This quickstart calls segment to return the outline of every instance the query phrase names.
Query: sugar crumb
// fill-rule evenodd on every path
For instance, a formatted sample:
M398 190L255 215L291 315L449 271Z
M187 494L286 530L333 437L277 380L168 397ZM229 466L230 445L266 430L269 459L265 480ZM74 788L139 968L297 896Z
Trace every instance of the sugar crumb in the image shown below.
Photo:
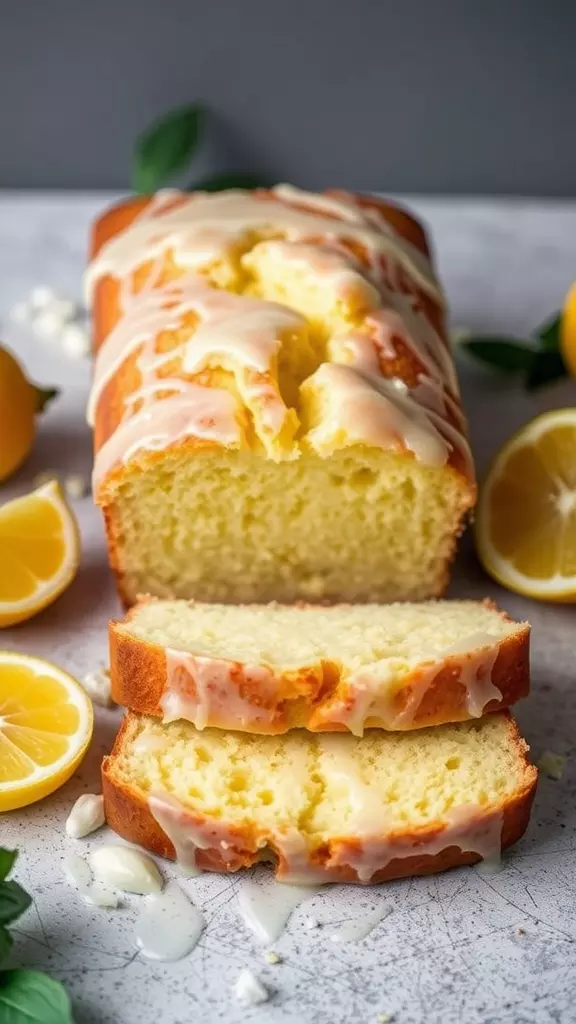
M315 929L319 927L319 922L316 918L308 917L304 923L305 928L309 930Z
M267 963L273 965L279 964L281 962L281 958L277 952L273 951L266 951L264 954L264 958Z
M237 979L234 989L237 1000L244 1006L253 1006L265 1002L269 999L269 992L254 974L248 969L243 969Z

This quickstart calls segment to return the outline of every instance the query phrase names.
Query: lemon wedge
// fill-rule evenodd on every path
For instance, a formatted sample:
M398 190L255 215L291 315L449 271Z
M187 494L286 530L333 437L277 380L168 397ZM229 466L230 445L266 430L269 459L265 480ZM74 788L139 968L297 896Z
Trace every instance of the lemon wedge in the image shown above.
M80 546L77 524L57 482L51 481L31 493L0 506L0 627L10 626L28 619L54 601L66 588L75 576L79 562Z
M558 602L576 602L576 408L566 408L543 414L526 425L503 446L490 469L481 492L476 517L476 540L479 557L488 573L508 589L533 598Z
M54 791L70 778L87 750L93 731L93 710L90 700L78 682L57 666L38 658L11 651L0 651L0 812L22 807L41 799Z

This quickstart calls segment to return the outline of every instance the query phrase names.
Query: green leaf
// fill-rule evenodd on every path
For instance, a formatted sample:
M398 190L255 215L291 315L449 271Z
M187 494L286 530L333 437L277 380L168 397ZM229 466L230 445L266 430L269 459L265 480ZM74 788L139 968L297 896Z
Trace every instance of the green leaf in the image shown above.
M191 189L212 192L230 189L244 189L249 190L257 188L268 188L272 184L262 176L247 174L224 173L203 179L191 186Z
M64 988L60 983L39 971L19 969L0 973L0 1024L73 1024L70 1000Z
M6 928L0 926L0 962L7 957L11 950L13 943L12 937Z
M11 871L18 855L18 851L11 851L5 848L0 848L0 881L5 879Z
M517 373L529 371L534 358L534 350L528 346L513 340L492 336L476 337L462 343L462 347L477 359L482 362L505 373Z
M568 376L567 369L559 352L553 351L541 351L535 353L533 362L526 379L526 387L530 390L535 390L544 385Z
M536 334L541 349L547 351L560 352L560 330L562 315L563 314L559 313L547 321L537 329Z
M11 881L4 881L0 883L0 924L7 924L15 920L22 915L32 902L31 898L17 882Z
M195 152L200 141L204 112L201 106L194 104L175 109L156 121L137 138L133 166L132 181L135 191L146 194L151 193L162 187L176 175L185 170Z

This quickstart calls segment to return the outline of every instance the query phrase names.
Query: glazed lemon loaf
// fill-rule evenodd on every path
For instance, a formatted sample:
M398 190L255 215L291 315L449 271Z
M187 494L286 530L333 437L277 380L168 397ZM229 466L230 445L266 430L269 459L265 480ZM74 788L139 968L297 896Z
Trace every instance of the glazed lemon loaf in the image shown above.
M103 790L107 823L123 837L163 856L178 857L184 867L231 872L259 861L273 861L279 879L297 882L359 881L370 882L432 872L494 856L520 838L527 825L538 773L526 760L527 748L506 712L486 716L480 722L449 725L408 733L389 733L374 729L360 739L349 735L315 735L299 730L280 738L231 733L210 729L198 733L190 723L159 724L156 719L128 714L112 753L103 764Z
M220 602L417 600L442 594L463 518L475 499L474 475L452 358L446 338L443 296L432 268L424 235L416 220L390 204L345 193L314 195L282 185L268 192L162 193L153 198L126 201L96 223L86 288L93 307L96 360L89 415L95 429L94 493L105 517L111 560L125 604L132 604L139 593Z
M202 604L180 600L149 600L134 606L123 621L110 623L112 697L117 702L138 712L160 716L165 722L184 718L200 729L210 726L274 735L299 726L314 731L348 730L360 736L366 726L402 730L470 718L507 706L527 695L529 686L529 625L515 623L489 602L441 601L413 604L333 606L239 606Z

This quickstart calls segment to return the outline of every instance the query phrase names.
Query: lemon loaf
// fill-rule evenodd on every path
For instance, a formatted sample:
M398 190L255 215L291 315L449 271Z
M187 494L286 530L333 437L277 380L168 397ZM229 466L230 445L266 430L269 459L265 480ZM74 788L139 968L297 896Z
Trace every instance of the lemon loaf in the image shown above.
M190 724L181 722L164 725L149 717L127 714L112 753L103 764L103 791L107 823L123 837L165 857L177 857L185 869L233 871L260 861L274 861L278 879L302 883L340 881L376 882L409 875L429 873L495 856L521 837L527 825L538 772L526 761L527 748L506 711L471 722L406 733L390 733L373 729L361 739L348 735L314 735L298 729L284 737L256 736L210 729L200 733Z
M443 295L432 268L424 232L410 215L382 201L344 193L316 195L282 185L270 191L206 193L163 192L150 199L131 199L103 215L95 226L86 290L93 309L96 361L88 415L95 431L94 493L105 517L111 561L124 602L131 605L139 593L221 602L418 600L442 594L464 516L475 500L474 472L446 330Z
M135 605L123 621L110 623L112 699L136 711L163 717L164 722L184 718L200 729L210 726L267 734L283 733L296 726L315 731L349 731L360 736L366 726L402 730L471 718L507 706L527 695L529 686L529 625L515 623L489 602L432 601L419 604L316 606L249 606L213 605L175 600L148 600Z

